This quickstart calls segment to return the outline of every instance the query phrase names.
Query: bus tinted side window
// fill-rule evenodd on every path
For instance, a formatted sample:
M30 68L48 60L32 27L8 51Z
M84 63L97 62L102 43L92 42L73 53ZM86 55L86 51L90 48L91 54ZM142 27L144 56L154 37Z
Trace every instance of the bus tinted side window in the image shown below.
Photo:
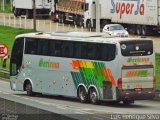
M26 38L25 50L25 54L37 54L37 50L38 46L37 44L37 40L33 38Z
M113 44L103 44L103 45L101 45L101 56L100 56L102 61L111 61L111 60L114 60L116 54L116 45L113 45ZM98 51L97 51L98 52ZM99 52L100 53L100 52ZM98 54L98 53L97 53Z
M60 41L53 41L55 42L54 55L54 56L61 57L62 55L62 42Z
M74 45L74 58L85 59L95 60L106 61L110 61L114 59L116 54L116 45L112 44L108 44L94 43L87 43L75 42Z
M42 55L60 57L73 58L84 59L95 60L106 61L110 61L114 59L115 58L116 50L116 45L112 44L93 43L85 42L75 42L69 41L51 40L43 39L27 38L26 41L26 46L25 53L27 54Z
M71 42L63 42L62 47L62 57L66 57L73 58L73 43Z
M74 53L74 56L72 57L82 59L87 59L88 58L87 55L87 50L88 52L87 47L87 43L78 42L74 42L74 51L73 49Z
M38 42L38 49L37 54L40 55L48 55L48 51L49 53L48 48L48 40L44 39L39 39Z

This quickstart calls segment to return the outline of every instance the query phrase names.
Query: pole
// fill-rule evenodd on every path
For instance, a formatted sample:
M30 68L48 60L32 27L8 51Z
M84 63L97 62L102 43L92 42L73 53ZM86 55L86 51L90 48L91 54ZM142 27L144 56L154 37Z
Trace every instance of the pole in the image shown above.
M96 0L96 32L100 32L100 7L99 0Z
M33 0L33 31L36 32L36 8L35 3L36 5L35 0Z
M13 10L12 6L13 4L12 0L10 0L11 7L10 5L11 9L11 12Z
M5 3L4 0L3 1L3 11L5 10L5 6L4 8Z

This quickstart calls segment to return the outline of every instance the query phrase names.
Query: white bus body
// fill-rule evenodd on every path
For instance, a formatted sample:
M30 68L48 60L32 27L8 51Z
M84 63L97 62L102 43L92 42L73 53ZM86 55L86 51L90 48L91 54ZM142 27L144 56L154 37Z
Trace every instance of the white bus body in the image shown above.
M56 32L58 33L46 34L39 34L33 33L20 35L16 37L16 40L12 51L10 69L10 76L11 90L22 91L27 91L27 94L32 95L35 93L39 93L57 95L61 95L73 97L78 97L80 101L85 102L89 99L93 104L100 100L109 101L115 101L119 102L122 101L125 103L130 103L136 100L147 99L151 99L154 97L155 89L155 85L154 58L155 56L153 48L153 41L142 38L113 38L105 37L101 34L97 33L66 32L66 33Z

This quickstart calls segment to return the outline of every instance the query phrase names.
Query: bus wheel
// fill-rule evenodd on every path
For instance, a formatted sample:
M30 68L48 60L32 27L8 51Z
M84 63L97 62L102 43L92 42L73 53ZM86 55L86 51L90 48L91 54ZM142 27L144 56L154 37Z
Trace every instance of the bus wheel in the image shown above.
M25 85L25 89L27 93L27 95L32 96L34 95L34 92L32 90L32 86L30 82L27 82Z
M88 99L87 93L84 87L79 87L78 90L78 97L80 101L84 103L87 102L87 97Z
M93 104L98 104L98 95L95 89L93 88L89 90L89 94L90 102Z
M123 100L123 104L128 105L132 104L133 102L134 104L134 100Z

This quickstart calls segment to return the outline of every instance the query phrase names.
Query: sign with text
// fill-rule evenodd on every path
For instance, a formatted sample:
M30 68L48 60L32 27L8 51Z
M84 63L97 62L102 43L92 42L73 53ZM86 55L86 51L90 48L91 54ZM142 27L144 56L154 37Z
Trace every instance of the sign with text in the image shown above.
M8 46L4 44L0 44L0 58L3 58L7 56L8 54Z

